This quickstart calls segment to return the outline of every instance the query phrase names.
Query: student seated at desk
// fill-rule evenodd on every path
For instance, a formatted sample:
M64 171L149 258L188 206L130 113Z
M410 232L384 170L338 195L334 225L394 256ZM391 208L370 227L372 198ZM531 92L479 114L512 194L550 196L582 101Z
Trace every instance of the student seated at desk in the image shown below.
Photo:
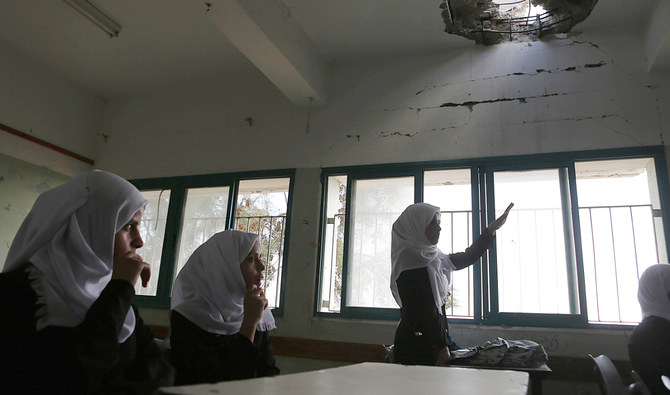
M138 229L146 202L140 192L127 181L115 175L100 171L91 171L76 177L70 182L41 194L21 226L12 243L0 279L0 393L43 393L66 394L93 393L153 393L159 386L172 385L175 371L162 356L149 329L145 326L132 302L135 295L134 286L140 277L145 287L150 277L150 267L135 251L144 245Z
M670 390L665 387L661 379L661 375L670 376L670 264L657 264L649 267L644 271L639 280L638 297L642 312L643 319L633 331L629 340L628 349L633 369L639 374L652 394L670 394Z
M471 247L464 252L447 255L441 252L437 246L440 233L440 209L427 203L417 203L407 207L393 225L391 250L392 268L390 288L395 299L401 309L401 318L396 331L394 342L394 355L396 362L404 364L423 365L444 365L450 360L450 349L458 348L448 334L448 324L444 305L448 297L452 271L465 268L476 262L493 242L493 234L504 224L512 204L507 209L502 216L492 222Z
M261 251L257 235L233 230L228 230L216 234L197 249L189 259L177 277L172 293L171 330L170 339L173 360L177 369L177 384L181 385L277 375L280 371L275 365L275 360L268 331L277 327L261 287L265 267L260 258Z

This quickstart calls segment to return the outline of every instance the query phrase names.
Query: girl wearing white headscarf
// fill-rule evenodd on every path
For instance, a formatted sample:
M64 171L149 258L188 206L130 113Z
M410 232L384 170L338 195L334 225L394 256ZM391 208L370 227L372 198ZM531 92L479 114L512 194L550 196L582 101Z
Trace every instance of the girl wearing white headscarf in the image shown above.
M426 203L417 203L407 207L392 226L392 269L390 287L396 301L401 308L401 318L396 331L394 343L394 355L396 362L405 364L434 365L445 364L449 359L449 349L459 348L449 336L445 307L449 292L452 271L462 269L476 262L493 242L493 236L496 230L503 225L512 206L511 204L503 215L494 221L465 252L452 254L443 254L437 246L440 230L440 208Z
M172 291L171 332L170 339L173 360L177 369L177 384L181 385L277 375L280 371L275 365L275 360L268 331L277 328L261 286L265 267L260 258L260 245L257 235L234 230L227 230L216 234L195 250L177 277Z
M644 271L639 280L638 296L643 318L639 325L633 330L628 344L629 354L633 368L642 378L652 394L670 394L669 390L665 387L661 379L661 375L670 376L670 264L657 264L651 266Z
M132 303L135 294L134 285L141 276L144 286L150 277L150 267L134 251L143 245L138 228L146 201L133 185L116 175L100 171L91 171L75 177L72 181L41 194L15 236L0 277L0 367L0 393L79 393L124 391L149 394L159 386L172 384L173 371L154 343L152 334L143 324Z

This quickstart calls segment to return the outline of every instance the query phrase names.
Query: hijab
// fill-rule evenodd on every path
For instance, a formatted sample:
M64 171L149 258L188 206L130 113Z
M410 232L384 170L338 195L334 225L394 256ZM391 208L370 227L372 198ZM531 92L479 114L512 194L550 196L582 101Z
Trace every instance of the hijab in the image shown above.
M240 266L258 240L258 235L234 230L227 230L216 234L195 250L177 277L172 292L171 307L207 332L228 335L239 332L244 316L244 299L246 292L246 287ZM276 328L275 322L270 309L266 308L256 329L266 331Z
M36 313L36 330L49 326L73 327L82 323L88 310L97 299L110 280L113 268L114 239L117 232L128 223L135 213L146 205L146 200L134 186L119 176L98 170L94 170L79 175L69 182L41 194L20 227L9 250L3 272L23 269L28 272L32 288L36 291L39 307ZM133 332L135 325L135 315L130 308L118 337L118 342L124 342Z
M639 280L638 297L642 312L643 318L653 315L670 321L670 298L668 294L670 291L670 264L656 264L649 267L644 271Z
M416 203L407 207L394 223L392 229L392 243L391 250L392 268L390 288L398 305L402 307L402 302L400 298L396 282L403 271L421 268L427 269L435 304L440 312L449 294L449 287L451 280L451 273L455 268L448 255L441 252L436 245L432 244L425 235L425 230L435 216L440 214L440 208L424 203Z

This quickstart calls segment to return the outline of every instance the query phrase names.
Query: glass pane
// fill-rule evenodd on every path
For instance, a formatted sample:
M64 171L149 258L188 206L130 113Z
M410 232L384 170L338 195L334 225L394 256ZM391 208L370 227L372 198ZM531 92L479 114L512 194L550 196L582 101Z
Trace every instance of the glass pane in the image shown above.
M269 307L273 308L278 307L281 288L281 282L286 226L286 214L288 205L290 178L274 178L270 179L246 180L240 181L235 216L234 228L259 235L261 242L262 259L266 263L265 278L263 284L264 291L269 303Z
M438 244L439 249L445 253L463 252L472 242L472 209L471 174L469 169L460 169L456 170L447 170L429 171L424 173L424 202L441 207L441 226L442 230ZM474 318L474 300L473 269L470 265L467 269L456 271L452 274L451 294L447 302L447 315L462 318Z
M666 261L662 222L660 216L660 202L657 192L654 161L650 158L581 162L575 165L576 173L588 313L588 321L596 323L638 323L642 318L637 298L638 278L649 265Z
M569 200L567 198L567 172L564 168L542 170L494 172L496 217L502 214L511 201L515 204L504 226L496 232L497 260L498 311L505 312L560 314L579 313L576 293L574 252L571 241L571 226Z
M347 306L368 307L398 307L390 291L391 253L391 233L393 223L406 207L414 203L414 177L356 180L353 184L353 195L347 282Z
M326 214L323 244L324 252L322 261L321 278L321 302L319 306L319 312L339 312L341 302L344 235L347 176L330 176L327 181Z
M167 215L170 198L170 190L156 190L154 191L141 191L142 195L147 199L147 204L142 218L140 230L144 245L137 253L151 266L151 277L147 287L143 288L139 280L135 288L137 295L156 296L165 232Z
M225 230L226 225L229 191L228 185L221 187L197 188L187 189L183 214L180 239L179 243L177 267L174 273L175 279L179 272L196 249L216 233Z

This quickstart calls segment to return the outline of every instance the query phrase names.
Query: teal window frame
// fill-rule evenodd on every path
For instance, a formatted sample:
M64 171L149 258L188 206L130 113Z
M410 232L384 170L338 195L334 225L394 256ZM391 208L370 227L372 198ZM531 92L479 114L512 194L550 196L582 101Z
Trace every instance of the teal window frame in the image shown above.
M180 239L182 219L187 189L193 188L222 187L229 187L228 203L225 228L229 229L233 227L235 211L240 181L275 178L289 178L289 187L285 227L285 233L282 262L283 268L280 281L281 287L279 298L279 306L273 309L274 316L283 316L285 301L286 278L288 269L288 259L291 217L293 202L293 193L295 181L295 169L279 169L273 170L242 172L156 178L138 179L128 180L140 190L170 190L170 195L160 267L156 296L138 295L134 299L138 307L158 309L170 309L170 298L175 268L177 264L177 244Z
M493 186L493 172L504 170L529 170L553 168L565 169L561 178L561 196L563 207L570 206L569 219L573 224L565 238L574 254L575 270L573 281L577 288L570 290L576 299L570 304L578 306L577 312L569 314L511 313L498 311L496 252L495 244L473 267L474 285L474 319L450 318L450 322L474 324L580 328L631 328L631 325L622 324L588 323L585 285L575 168L575 162L595 160L614 160L653 157L655 167L666 253L670 256L670 220L667 208L670 207L670 184L663 145L599 150L579 151L438 161L323 168L321 173L322 185L319 262L317 273L314 306L314 315L318 317L383 320L398 320L400 316L398 308L375 308L346 306L348 258L353 180L409 176L415 176L415 202L423 202L423 175L425 171L469 168L471 172L473 235L473 241L487 225L495 219L495 192ZM328 184L326 180L332 176L347 176L346 207L341 303L339 312L320 312L326 219L326 201L328 194Z

